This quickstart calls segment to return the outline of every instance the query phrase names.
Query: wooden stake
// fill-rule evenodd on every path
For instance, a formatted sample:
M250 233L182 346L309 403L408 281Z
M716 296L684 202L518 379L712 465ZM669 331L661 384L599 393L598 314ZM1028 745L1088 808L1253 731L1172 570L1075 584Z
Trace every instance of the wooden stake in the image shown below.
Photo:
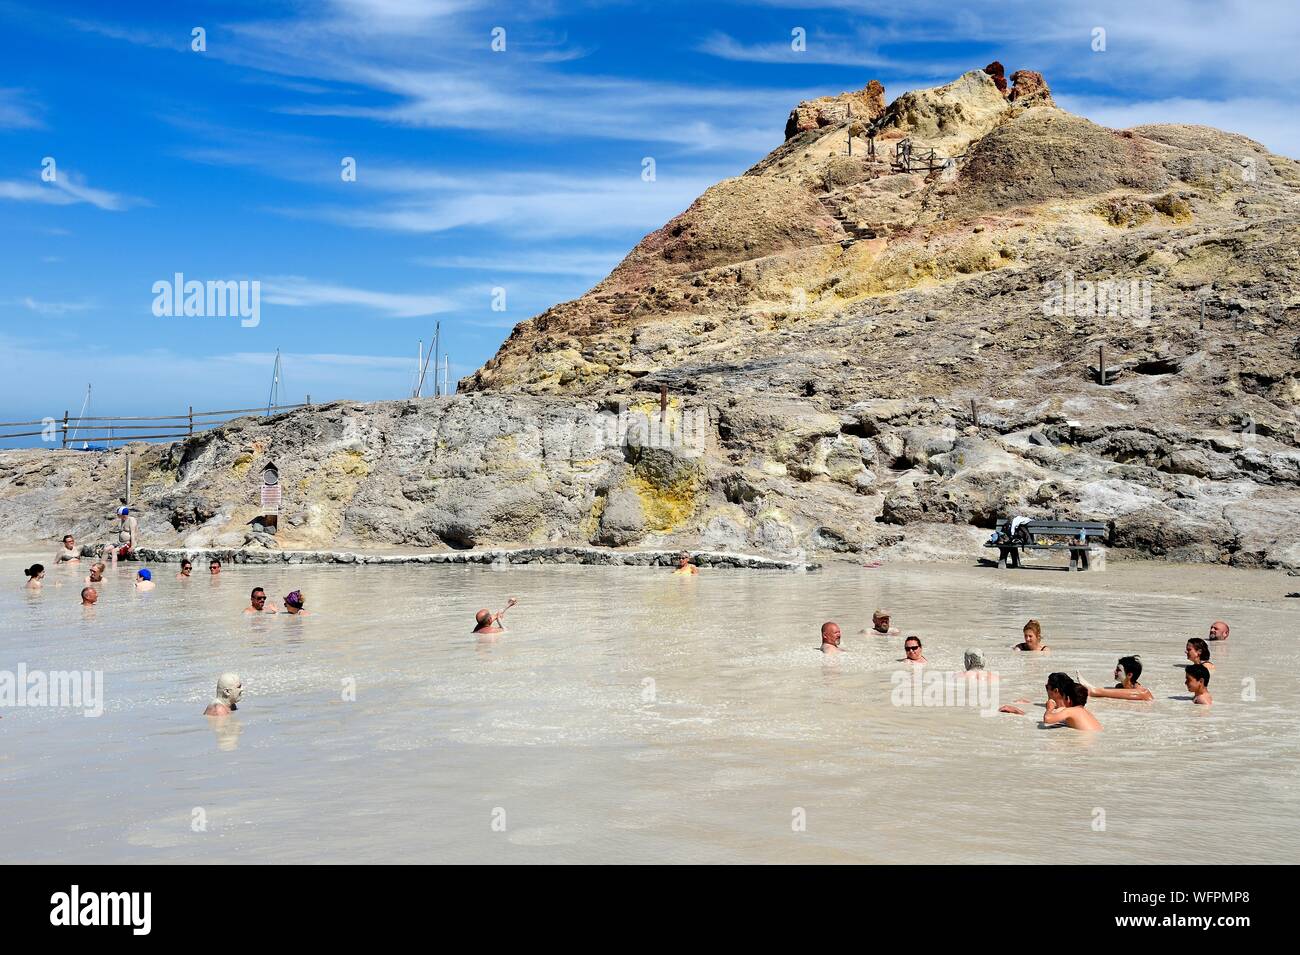
M1099 381L1102 386L1106 385L1107 372L1105 356L1105 345L1099 346Z
M666 385L660 385L660 399L661 421L665 420L668 402L668 390Z
M979 421L978 416L976 399L972 397L970 400L971 418L972 424L977 427L979 426Z

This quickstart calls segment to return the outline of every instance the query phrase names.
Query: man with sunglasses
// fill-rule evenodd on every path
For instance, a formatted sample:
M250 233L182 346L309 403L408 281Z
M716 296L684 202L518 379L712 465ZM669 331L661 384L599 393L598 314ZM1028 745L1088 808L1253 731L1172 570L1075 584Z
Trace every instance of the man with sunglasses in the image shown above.
M919 637L913 635L906 638L904 644L905 656L901 662L907 662L913 664L924 664L928 663L922 652L922 643Z
M266 594L263 588L257 587L252 590L250 598L250 606L244 609L243 614L277 613L277 609L273 604L268 606Z

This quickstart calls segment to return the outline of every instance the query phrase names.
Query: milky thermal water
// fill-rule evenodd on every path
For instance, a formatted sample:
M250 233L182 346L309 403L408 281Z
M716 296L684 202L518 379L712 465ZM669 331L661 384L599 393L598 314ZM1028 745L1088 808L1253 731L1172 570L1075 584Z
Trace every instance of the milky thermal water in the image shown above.
M1298 601L1281 598L1300 583L1281 574L1112 562L1103 574L896 564L874 570L843 563L812 574L708 569L692 580L655 568L556 566L329 566L231 567L213 581L200 563L193 581L176 583L174 566L156 566L157 590L134 593L124 564L91 612L77 606L82 569L50 569L42 593L23 591L20 559L2 559L0 671L103 670L104 715L91 719L70 708L0 708L0 862L814 862L1177 863L1294 862L1300 845L1300 654L1294 626ZM1155 703L1089 702L1106 729L1095 736L969 706L896 705L901 639L860 635L876 605L892 609L895 625L922 636L932 672L960 668L963 649L980 646L999 675L1000 701L1043 700L1046 674L1058 668L1104 684L1121 654L1141 653ZM1221 616L1233 624L1230 641L1212 644L1214 707L1193 706L1182 684L1183 643ZM242 616L251 586L264 585L277 603L293 588L305 590L310 616ZM236 715L216 723L201 715L221 670L239 671L246 695ZM500 608L508 595L519 598L497 643L481 643L469 633L476 608ZM848 652L832 663L817 652L819 623L829 618L841 623ZM1050 655L1010 651L1028 617L1041 619Z

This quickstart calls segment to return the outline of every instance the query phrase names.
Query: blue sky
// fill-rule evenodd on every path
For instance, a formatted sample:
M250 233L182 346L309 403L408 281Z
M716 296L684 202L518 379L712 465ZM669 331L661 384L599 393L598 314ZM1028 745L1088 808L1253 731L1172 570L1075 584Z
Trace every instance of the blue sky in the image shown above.
M391 399L410 393L417 344L439 320L459 378L492 355L513 324L593 286L635 243L720 178L738 174L781 141L786 114L798 100L884 82L888 100L907 89L941 83L991 60L1044 72L1060 105L1115 127L1155 121L1202 122L1245 133L1279 152L1300 157L1294 90L1300 77L1300 18L1294 3L1142 2L858 3L810 0L798 3L476 3L471 0L327 0L320 2L0 3L0 421L77 412L87 383L93 381L95 414L137 414L258 405L266 400L274 351L283 350L288 397ZM154 316L152 285L177 273L199 280L259 280L262 287L260 324L250 329L234 318ZM356 182L341 179L342 158L356 158ZM55 159L57 181L41 181L43 158ZM643 157L655 158L656 180L641 180ZM205 29L206 51L191 50L193 28ZM791 50L793 29L806 31L806 50ZM505 288L505 312L491 309L495 287ZM505 51L490 48L496 27L505 29ZM1106 50L1092 50L1097 27L1106 30Z

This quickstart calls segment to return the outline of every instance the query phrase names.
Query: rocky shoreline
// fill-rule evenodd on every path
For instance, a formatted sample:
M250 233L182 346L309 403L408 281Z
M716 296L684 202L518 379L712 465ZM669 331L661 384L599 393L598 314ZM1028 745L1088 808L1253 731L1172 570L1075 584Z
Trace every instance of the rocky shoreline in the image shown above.
M576 564L610 566L673 566L682 552L675 550L653 550L621 551L598 548L558 547L511 548L412 554L369 554L350 551L287 551L259 549L200 549L140 547L137 552L139 562L178 563L185 558L202 564L216 558L224 563L265 565L278 563L293 564L391 565L396 564ZM818 571L822 564L737 553L702 552L691 554L696 566L710 568L798 571Z

